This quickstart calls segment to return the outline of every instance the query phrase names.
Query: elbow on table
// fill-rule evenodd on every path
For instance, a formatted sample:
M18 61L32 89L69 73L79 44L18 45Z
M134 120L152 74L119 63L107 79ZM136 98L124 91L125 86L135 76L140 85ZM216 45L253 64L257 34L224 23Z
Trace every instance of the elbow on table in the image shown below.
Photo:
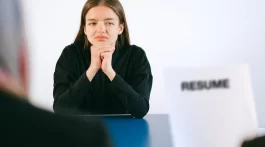
M54 101L53 105L53 109L54 113L61 114L68 114L69 112L69 108L66 106L62 104L57 101Z
M53 104L53 109L54 113L60 113L64 110L62 109L66 109L57 102L55 100Z
M132 116L136 118L142 118L146 116L149 111L149 103L147 106L140 109L138 107L138 111L137 109L131 113L131 117Z

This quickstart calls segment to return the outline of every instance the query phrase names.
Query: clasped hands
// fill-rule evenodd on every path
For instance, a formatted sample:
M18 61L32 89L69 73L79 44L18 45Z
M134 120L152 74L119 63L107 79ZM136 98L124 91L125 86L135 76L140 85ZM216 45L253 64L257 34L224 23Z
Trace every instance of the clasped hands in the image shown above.
M112 81L115 76L115 72L112 67L112 55L115 49L115 45L114 44L106 43L96 43L98 44L93 44L90 49L91 53L91 61L89 69L95 72L96 73L100 68L106 74L111 81Z

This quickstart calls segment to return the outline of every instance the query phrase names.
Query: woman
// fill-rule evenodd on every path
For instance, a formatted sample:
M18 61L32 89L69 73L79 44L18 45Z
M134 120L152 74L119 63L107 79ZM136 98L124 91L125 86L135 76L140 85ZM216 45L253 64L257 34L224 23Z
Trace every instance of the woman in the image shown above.
M65 109L69 109L81 112L96 114L130 114L134 117L142 118L149 112L149 98L152 87L153 78L150 65L144 50L135 45L130 45L130 41L127 23L122 5L118 0L88 0L85 4L82 11L81 18L80 28L74 43L66 47L63 51L57 62L54 74L54 90L53 88L54 102L53 107L55 112L59 112Z

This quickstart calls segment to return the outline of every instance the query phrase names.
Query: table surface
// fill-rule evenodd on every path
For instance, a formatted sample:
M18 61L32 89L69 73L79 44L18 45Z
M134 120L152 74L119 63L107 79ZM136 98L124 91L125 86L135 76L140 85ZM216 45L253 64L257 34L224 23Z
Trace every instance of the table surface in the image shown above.
M167 114L149 114L142 119L133 118L130 116L121 115L119 116L115 115L111 116L102 116L103 119L106 124L108 130L115 146L116 147L173 147L173 143L170 129L169 118ZM262 129L259 129L259 134L261 135L265 135L265 129L260 128Z
M173 147L171 133L170 131L168 115L164 114L150 114L148 115L142 119L133 118L129 116L105 116L104 119L109 130L113 140L116 147Z

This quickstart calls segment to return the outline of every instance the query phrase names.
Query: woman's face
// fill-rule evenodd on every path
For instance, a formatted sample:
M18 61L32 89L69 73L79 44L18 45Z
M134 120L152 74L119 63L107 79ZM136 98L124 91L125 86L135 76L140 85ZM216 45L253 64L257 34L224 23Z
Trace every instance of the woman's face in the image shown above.
M84 29L84 31L89 41L92 45L103 44L101 43L108 45L115 45L115 43L118 37L118 35L122 33L124 27L123 24L120 24L118 16L111 8L104 6L96 6L89 10L87 14L86 15L86 23Z

